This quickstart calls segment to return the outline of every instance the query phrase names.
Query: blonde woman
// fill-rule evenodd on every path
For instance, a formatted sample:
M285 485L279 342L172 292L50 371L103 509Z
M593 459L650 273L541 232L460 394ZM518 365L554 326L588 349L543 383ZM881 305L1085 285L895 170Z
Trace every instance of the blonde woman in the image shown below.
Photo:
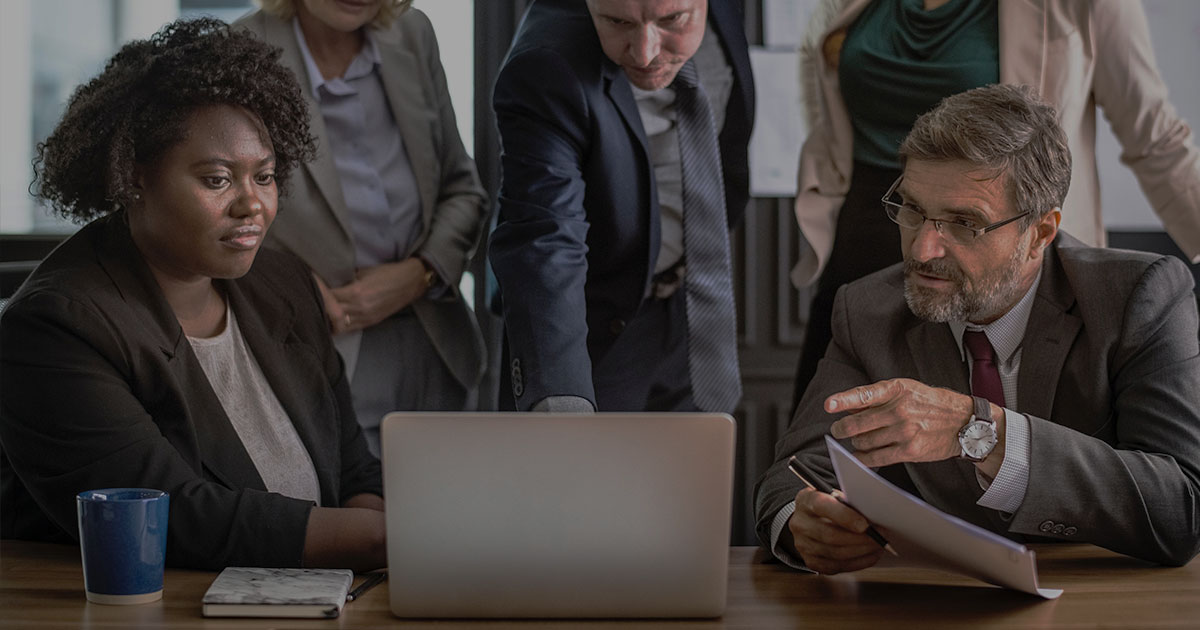
M318 157L301 169L292 193L280 200L280 214L267 245L295 253L310 267L321 288L335 341L345 360L358 419L365 429L373 451L378 453L378 425L383 414L395 410L461 410L474 407L477 387L485 362L482 338L473 315L459 294L458 283L478 242L486 218L485 193L460 139L432 26L424 13L410 8L411 0L373 0L353 4L326 0L262 0L261 8L235 23L283 50L281 61L295 73L312 115L311 128L318 141Z

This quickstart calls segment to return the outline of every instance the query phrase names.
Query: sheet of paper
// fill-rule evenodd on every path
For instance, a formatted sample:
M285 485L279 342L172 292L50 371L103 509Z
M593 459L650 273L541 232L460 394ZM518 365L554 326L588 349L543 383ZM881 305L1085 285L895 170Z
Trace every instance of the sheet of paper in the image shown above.
M756 98L755 125L749 144L750 194L756 197L789 197L795 195L800 149L805 133L801 112L801 96L798 72L798 56L794 51L771 51L753 46L750 51L751 66L755 77Z
M903 558L925 565L968 575L986 582L1051 599L1057 598L1062 593L1062 589L1045 589L1038 586L1035 552L1021 545L942 511L896 487L865 466L835 440L826 435L826 441L840 488L846 496L845 501L875 525Z

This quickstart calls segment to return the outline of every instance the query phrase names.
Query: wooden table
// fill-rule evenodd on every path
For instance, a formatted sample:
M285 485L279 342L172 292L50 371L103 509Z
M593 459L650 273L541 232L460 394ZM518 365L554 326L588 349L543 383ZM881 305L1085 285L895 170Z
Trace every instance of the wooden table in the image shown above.
M390 614L386 586L377 587L346 607L338 620L280 619L206 619L200 615L200 600L216 573L168 569L163 601L139 606L105 606L86 602L77 547L5 541L0 542L0 627L28 629L49 628L299 628L533 628L537 630L564 628L653 628L687 629L858 628L884 630L899 627L973 629L982 628L1200 628L1200 559L1182 568L1161 568L1086 545L1037 545L1041 586L1066 589L1060 599L1051 601L988 586L965 577L903 566L899 561L852 574L829 577L801 574L774 564L762 564L762 552L752 547L732 547L727 611L722 619L667 621L413 621L396 619Z

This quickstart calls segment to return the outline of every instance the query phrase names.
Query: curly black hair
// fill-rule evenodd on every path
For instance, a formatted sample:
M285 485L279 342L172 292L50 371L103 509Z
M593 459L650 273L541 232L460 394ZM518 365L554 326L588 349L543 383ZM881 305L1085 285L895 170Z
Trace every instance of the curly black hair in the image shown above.
M49 202L55 211L67 219L83 222L129 206L133 198L135 165L152 163L168 149L185 139L187 119L196 109L212 105L235 105L254 113L263 122L274 148L278 187L283 195L291 169L315 156L315 140L309 132L308 112L294 74L278 62L281 50L214 18L172 21L149 39L127 43L109 60L103 72L73 92L62 120L45 142L38 144L32 193Z

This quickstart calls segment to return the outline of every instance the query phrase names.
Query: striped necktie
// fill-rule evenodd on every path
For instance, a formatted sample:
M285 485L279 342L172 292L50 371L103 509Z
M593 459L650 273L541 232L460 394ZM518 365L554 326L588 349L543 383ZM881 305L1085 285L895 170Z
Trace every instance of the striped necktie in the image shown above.
M724 188L717 135L705 93L700 85L694 63L690 60L682 67L672 85L676 95L675 106L682 175L683 231L686 266L685 282L689 372L694 402L703 411L732 412L742 395L737 352L736 323Z

